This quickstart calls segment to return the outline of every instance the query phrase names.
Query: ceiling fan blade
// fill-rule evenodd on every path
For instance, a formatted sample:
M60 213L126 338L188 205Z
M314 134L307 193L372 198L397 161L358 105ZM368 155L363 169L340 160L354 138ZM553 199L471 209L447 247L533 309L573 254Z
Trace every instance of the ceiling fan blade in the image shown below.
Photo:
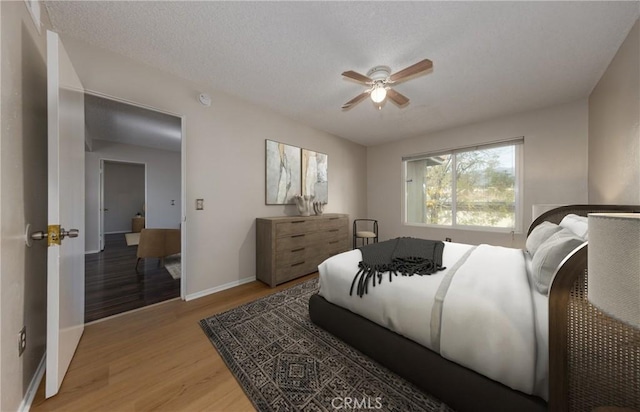
M398 82L406 79L417 74L430 69L433 67L433 63L429 59L425 59L421 61L400 71L393 74L389 78L390 82Z
M346 71L342 73L342 76L349 78L363 84L372 84L373 80L370 78L354 71Z
M349 109L357 104L366 98L369 94L369 92L364 92L342 105L342 109L345 110Z
M409 99L403 95L394 90L390 88L387 91L387 97L397 104L398 106L402 107L408 104L409 103Z

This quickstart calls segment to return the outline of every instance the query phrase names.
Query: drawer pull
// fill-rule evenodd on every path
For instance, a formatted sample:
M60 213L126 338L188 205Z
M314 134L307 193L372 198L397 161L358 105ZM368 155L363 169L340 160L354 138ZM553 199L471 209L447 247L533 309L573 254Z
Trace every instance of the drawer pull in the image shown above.
M338 217L331 217L333 218L329 218L329 220L337 220L341 218Z
M304 220L300 220L298 221L293 221L289 222L292 224L303 223L306 221Z
M303 237L306 235L304 234L299 234L297 235L292 235L291 238L294 238Z
M291 267L300 266L298 265L302 265L306 262L304 261L300 262L292 264L291 263Z
M329 244L335 244L340 242L338 241L333 241L329 242Z
M329 230L329 232L337 232L340 230L338 229L333 229Z
M299 248L291 250L292 254L294 252L297 252L305 250L304 246L303 248Z

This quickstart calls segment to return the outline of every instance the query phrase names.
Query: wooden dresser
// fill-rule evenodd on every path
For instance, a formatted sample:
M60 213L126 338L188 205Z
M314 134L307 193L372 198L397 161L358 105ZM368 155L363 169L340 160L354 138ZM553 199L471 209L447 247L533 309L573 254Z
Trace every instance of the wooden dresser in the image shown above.
M348 215L340 214L327 214L319 216L311 216L259 218L256 221L256 251L257 255L256 270L256 277L272 287L295 278L317 271L317 266L328 257L348 250Z

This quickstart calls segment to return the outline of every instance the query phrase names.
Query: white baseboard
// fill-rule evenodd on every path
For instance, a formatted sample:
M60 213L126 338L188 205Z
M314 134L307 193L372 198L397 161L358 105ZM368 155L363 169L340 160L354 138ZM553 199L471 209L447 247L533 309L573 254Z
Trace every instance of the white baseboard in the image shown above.
M30 383L28 387L24 397L18 409L18 412L28 412L35 397L37 391L44 375L46 367L46 352L42 358Z
M126 230L122 231L115 231L107 232L103 233L106 235L113 234L120 234L131 233L131 231L129 230Z
M85 255L88 254L92 254L99 253L102 251L98 250L93 250L89 251L85 251Z
M214 293L222 291L227 289L245 284L256 280L256 276L250 277L245 278L235 281L224 284L219 286L201 291L196 293L190 294L185 296L185 300L188 301L203 297Z

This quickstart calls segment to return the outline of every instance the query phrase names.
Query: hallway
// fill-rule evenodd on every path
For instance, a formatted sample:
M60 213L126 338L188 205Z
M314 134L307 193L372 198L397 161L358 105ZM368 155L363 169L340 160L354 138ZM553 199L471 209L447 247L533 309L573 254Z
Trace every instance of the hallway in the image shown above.
M180 296L180 279L173 279L165 267L158 267L158 259L143 259L139 265L139 274L135 270L137 246L127 246L124 234L110 234L105 236L105 250L100 253L89 254L85 256L85 323L160 302Z

